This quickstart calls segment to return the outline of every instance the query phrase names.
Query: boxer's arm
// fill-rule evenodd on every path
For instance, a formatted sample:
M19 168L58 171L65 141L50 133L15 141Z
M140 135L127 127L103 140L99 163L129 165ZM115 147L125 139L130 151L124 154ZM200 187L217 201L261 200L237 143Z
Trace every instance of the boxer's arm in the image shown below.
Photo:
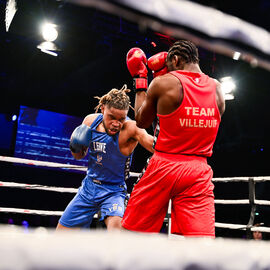
M153 144L153 140L154 140L153 136L147 133L145 129L138 128L136 125L135 135L134 133L134 139L137 140L140 144L142 146L150 152L154 153Z
M169 73L167 73L154 79L149 86L148 90L145 94L141 93L136 93L135 104L135 116L136 122L138 127L142 128L146 128L150 127L155 118L157 113L160 114L165 115L169 114L175 110L179 107L182 101L183 95L182 90L182 86L177 78Z
M221 89L221 85L219 81L215 80L216 86L216 100L220 113L221 117L225 111L225 100Z
M152 81L148 88L147 92L137 92L135 98L135 119L138 127L141 128L146 128L150 127L152 123L155 119L157 112L157 104L159 97L161 89L160 80L161 82L161 77L158 77L153 80Z
M140 143L144 148L150 152L154 153L154 149L152 148L154 139L152 135L148 134L146 130L144 129L138 128L135 121L131 120L130 120L125 123L124 131L125 130L124 136L125 140L129 146L129 154L133 152L135 147L136 147L137 143ZM132 143L129 142L133 141L132 142Z

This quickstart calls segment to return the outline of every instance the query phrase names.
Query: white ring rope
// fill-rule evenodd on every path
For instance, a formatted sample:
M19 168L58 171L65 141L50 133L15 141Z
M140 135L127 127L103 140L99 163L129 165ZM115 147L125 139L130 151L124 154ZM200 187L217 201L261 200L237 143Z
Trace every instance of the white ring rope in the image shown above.
M249 200L245 199L235 200L228 200L216 199L215 202L217 204L248 204L250 203Z
M14 182L8 182L0 181L0 187L4 187L17 188L27 189L42 190L55 192L70 193L75 193L79 190L75 188L66 188L60 187L46 186L35 184L18 183ZM249 200L245 199L239 200L228 200L216 199L215 202L217 204L250 204ZM270 201L264 200L255 200L255 204L262 205L270 205Z
M50 167L59 168L65 168L75 170L83 171L87 171L87 167L68 164L57 163L53 162L40 161L27 159L19 158L4 156L0 156L0 161L14 163L24 164L34 166ZM223 177L213 178L212 181L215 182L248 182L251 178L256 182L261 182L270 181L270 176L257 176L255 177ZM138 177L141 173L131 172L130 173L130 177Z
M255 177L228 177L224 178L224 177L213 178L212 181L215 182L249 182L250 179L252 179L256 182L261 182L270 181L270 176L259 176Z
M52 162L40 161L27 159L11 157L4 156L0 156L0 161L15 163L24 164L34 166L52 167L57 168L65 168L78 170L82 171L86 171L87 169L87 168L83 166L79 166L75 165L58 163Z
M219 204L250 204L250 201L246 199L238 200L224 200L218 199L214 201L216 202L214 203ZM255 198L254 202L255 204L260 205L269 205L270 207L270 201L264 200L256 200Z
M17 183L13 182L6 182L0 181L0 187L8 187L15 188L30 189L41 190L59 192L71 193L75 193L79 190L78 189L74 188L64 188L60 187L46 186L34 184Z
M0 210L0 212L9 213L29 214L33 214L47 216L61 216L63 213L63 211L59 211L43 210L28 209L14 208L1 207ZM95 213L94 218L96 218L99 216L96 214Z
M13 213L30 214L44 215L53 216L61 216L63 212L64 211L53 211L41 210L27 209L13 208L9 208L1 207L0 210L0 212L8 212Z
M255 204L260 205L270 205L270 201L264 200L256 200L255 198L254 202Z
M74 165L69 164L65 164L52 162L40 161L27 159L11 157L4 156L0 156L0 161L23 164L34 166L50 167L59 168L64 168L69 169L82 171L86 172L87 171L87 167ZM137 177L141 174L139 173L130 172L130 177Z
M246 230L248 226L240 224L236 224L220 223L216 222L215 225L215 227L220 228L234 229L241 230ZM252 228L251 226L251 231L267 232L270 233L270 228L266 227L257 226L253 226Z
M86 171L88 169L86 167L67 164L56 163L52 162L40 161L25 159L10 157L0 156L0 161L23 164L35 166L51 167L58 168L66 168L78 170L82 171ZM30 184L10 182L0 181L0 187L20 188L25 189L43 190L47 191L67 193L76 193L78 189L74 188L65 188L61 187L45 186L37 184ZM26 214L50 215L53 216L61 216L63 212L61 211L49 211L41 210L27 209L11 208L1 207L0 212L8 212ZM270 176L261 176L259 177L241 177L213 178L213 182L237 182L241 181L248 182L252 179L252 181L257 182L270 181ZM249 205L250 203L249 199L232 200L228 200L216 199L215 202L217 204L245 204ZM219 228L238 229L245 230L247 229L247 225L234 224L220 223L215 223L215 226ZM250 227L251 231L270 232L270 228L264 227ZM270 201L264 200L256 200L255 198L254 203L258 205L270 205ZM130 177L138 177L141 173L130 173ZM93 217L97 217L97 213L96 215Z
M29 209L11 208L1 207L0 210L0 212L9 213L29 214L33 214L47 216L61 216L63 212L64 211L51 211L41 210ZM223 228L241 230L245 230L247 229L247 225L238 224L234 224L222 223L216 222L215 225L216 228ZM251 226L251 231L268 232L270 233L270 228L266 227L259 227L253 226L252 228ZM94 218L98 218L98 215L96 214L95 213ZM170 224L170 219L165 218L165 220L167 220Z

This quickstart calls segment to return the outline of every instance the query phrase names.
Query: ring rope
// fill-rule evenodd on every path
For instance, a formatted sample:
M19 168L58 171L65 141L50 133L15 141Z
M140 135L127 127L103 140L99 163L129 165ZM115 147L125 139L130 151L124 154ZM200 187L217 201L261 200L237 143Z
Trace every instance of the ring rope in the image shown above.
M40 161L27 159L19 158L4 156L0 156L0 161L14 163L24 164L34 166L50 167L59 168L64 168L69 169L82 171L86 172L87 171L87 167L69 164L56 163L54 162ZM141 174L139 173L130 172L130 177L137 177Z
M28 184L22 183L8 182L0 181L0 187L7 187L16 188L29 189L42 190L58 192L72 193L76 193L78 190L79 189L73 188L64 188L60 187L46 186L34 184Z
M232 200L228 200L216 199L215 202L217 204L249 204L249 200L248 199ZM270 204L270 201L269 202Z
M250 204L250 201L248 199L232 200L224 200L218 199L214 201L216 202L214 203L219 204ZM270 207L270 201L264 200L255 200L257 199L254 200L255 204L260 205L269 205Z
M12 182L8 182L0 181L0 187L6 187L17 188L28 189L41 190L57 192L68 193L76 193L78 190L75 188L65 188L49 186L46 186L34 184L29 184ZM215 202L217 204L249 204L249 200L245 199L241 200L228 200L216 199ZM270 201L262 200L255 200L255 204L262 205L270 205Z
M1 207L0 210L0 212L18 213L25 214L34 214L41 215L57 216L61 216L63 212L64 211L53 211L41 210L27 209L15 208L11 208Z
M0 212L10 213L29 214L35 214L45 216L61 216L63 212L64 211L52 211L40 210L30 209L10 208L2 208L4 207L0 208ZM247 226L245 225L240 224L236 224L220 223L216 222L215 225L216 228L234 229L241 230L247 230ZM270 233L270 228L264 227L258 227L254 226L250 228L252 230L250 231L255 231L266 232ZM98 218L98 215L96 214L95 213L94 218Z
M45 216L61 216L63 213L63 211L59 211L43 210L28 209L14 208L1 207L0 210L0 212L11 213L28 214L33 214ZM98 214L96 214L95 213L94 218L97 218L98 216Z
M264 200L255 200L257 199L254 200L255 204L260 205L270 205L270 201Z
M248 226L240 224L236 224L220 223L216 222L215 225L215 227L220 228L234 229L241 230L246 230ZM251 229L251 231L255 231L264 232L270 233L270 228L266 227L257 226L253 226Z
M68 164L57 163L53 162L41 161L27 159L19 158L4 156L0 156L0 161L6 162L17 163L35 166L51 167L58 168L64 168L82 171L87 171L87 167ZM259 182L270 181L270 176L257 176L255 177L221 177L213 178L212 181L215 182L248 182L252 178L255 182ZM130 172L130 177L137 177L141 174L134 172Z
M66 188L50 186L46 186L35 184L18 183L14 182L10 182L0 181L0 187L4 187L17 188L27 189L42 190L55 192L70 193L75 193L79 190L75 188ZM236 200L228 200L216 199L215 202L217 204L250 204L249 200L248 199ZM264 200L255 200L255 204L260 205L269 205L270 207L270 201Z
M69 164L56 163L54 162L40 161L27 159L19 158L4 156L0 156L0 161L15 163L26 164L26 165L37 166L50 167L61 168L76 169L74 170L86 171L86 167L82 166L73 165Z
M46 216L61 216L63 212L64 211L52 211L29 209L12 208L0 207L0 212L10 213L29 214L34 214ZM234 229L241 230L245 230L249 229L252 231L269 232L270 234L270 228L264 227L260 227L252 226L249 228L245 225L240 224L236 224L222 223L216 222L215 225L216 228ZM170 219L165 218L164 220L170 223ZM94 218L98 218L98 217L97 213L96 215L95 213ZM10 185L10 187L15 187L12 185ZM71 192L69 191L62 191L65 192Z
M215 182L246 182L250 182L248 181L252 178L255 182L261 182L270 181L270 176L258 176L256 177L223 177L213 178L212 181Z
M16 163L31 165L36 166L40 166L62 168L66 168L85 171L88 169L86 167L73 165L69 165L58 163L25 159L10 157L0 156L0 161ZM57 192L76 193L78 189L72 188L64 188L60 187L46 186L34 184L30 184L0 181L0 187L6 187L28 189L32 189L50 191ZM56 216L61 216L63 212L61 211L54 211L38 210L30 209L8 208L0 208L0 212L9 212L27 214L49 215ZM236 229L256 231L266 232L270 232L270 228L262 227L255 227L248 225L221 223L216 222L214 226L221 228ZM243 177L221 178L213 178L213 182L234 182L238 181L251 182L249 181L255 182L270 181L270 176L261 176L259 177ZM215 200L215 204L250 204L250 200L242 199L244 200L223 200ZM254 197L254 204L261 205L270 205L270 201L262 200L256 200ZM141 173L130 173L130 177L138 177ZM96 215L93 217L97 217L97 213Z

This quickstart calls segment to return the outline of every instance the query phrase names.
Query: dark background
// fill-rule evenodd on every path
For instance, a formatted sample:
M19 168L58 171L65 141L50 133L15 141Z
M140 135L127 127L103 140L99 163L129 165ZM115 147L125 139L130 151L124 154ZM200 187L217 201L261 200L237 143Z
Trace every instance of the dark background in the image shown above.
M9 148L1 145L0 154L13 156L16 130L16 122L11 122L11 116L17 113L21 105L82 117L92 112L97 103L93 96L101 96L114 87L119 88L125 83L131 88L132 81L125 64L126 52L133 47L141 47L148 57L162 50L167 50L176 39L141 27L118 16L114 16L95 9L71 5L63 1L19 0L18 10L10 27L9 33L5 32L3 19L1 19L0 46L0 86L1 92L0 113L4 115L10 126L2 126L0 140L5 141L6 129L12 127L13 137ZM270 150L269 140L270 136L269 120L270 72L259 68L253 68L246 62L234 60L199 47L201 69L212 77L219 79L225 76L232 76L237 86L234 100L226 102L226 108L216 142L213 155L208 161L214 171L214 177L247 176L270 176L269 158ZM1 180L8 181L70 187L79 187L84 174L21 166L1 162ZM0 206L11 207L62 211L74 195L49 192L0 188ZM251 6L245 2L245 7L235 1L193 1L209 5L269 30L270 1L253 1ZM59 36L56 43L61 50L56 58L42 52L35 48L42 40L39 30L40 22L48 18L58 25ZM249 206L216 206L216 222L247 224L250 210ZM215 195L217 199L248 199L248 185L244 183L227 183L225 184L216 184ZM13 218L14 223L20 224L25 218L31 226L40 226L55 227L58 217L27 216L18 214L0 213L0 223L8 223L9 218ZM132 171L140 172L150 154L139 146L135 151ZM256 195L258 199L269 200L269 184L256 184ZM267 207L258 207L257 221L263 222L269 227L270 213ZM245 237L243 232L217 229L217 235L232 237ZM3 18L6 1L0 0L1 10L1 18ZM128 184L130 192L134 178ZM134 94L130 93L132 104L134 99ZM133 118L133 112L129 111L129 116Z

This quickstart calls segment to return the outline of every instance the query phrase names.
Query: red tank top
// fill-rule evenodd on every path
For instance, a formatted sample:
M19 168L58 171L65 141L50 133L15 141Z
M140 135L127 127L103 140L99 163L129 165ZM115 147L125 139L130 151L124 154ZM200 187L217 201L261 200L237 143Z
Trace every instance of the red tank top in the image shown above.
M158 151L167 153L178 154L195 155L207 157L211 156L213 147L217 134L221 118L216 101L216 85L215 81L204 74L185 71L174 71L169 73L171 74L179 79L183 88L183 99L181 105L173 112L167 115L163 115L157 114L158 120L157 126L155 132L154 148Z

